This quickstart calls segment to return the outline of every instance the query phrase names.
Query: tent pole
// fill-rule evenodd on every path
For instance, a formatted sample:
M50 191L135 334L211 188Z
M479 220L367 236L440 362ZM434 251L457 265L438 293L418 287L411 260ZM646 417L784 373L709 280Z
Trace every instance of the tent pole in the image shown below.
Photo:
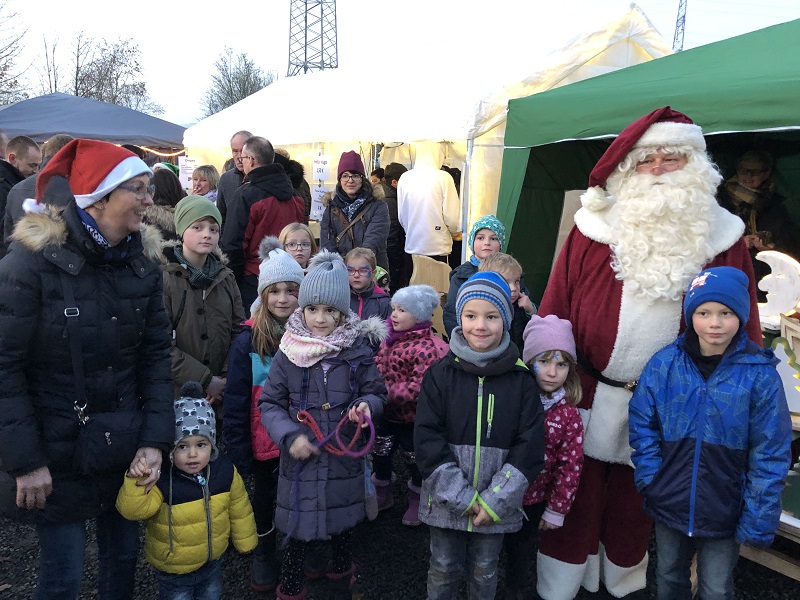
M462 175L461 198L461 220L462 238L461 259L462 263L466 262L467 250L468 250L465 236L468 231L469 218L470 194L471 191L470 186L471 166L474 141L473 137L467 140L467 148L464 171Z

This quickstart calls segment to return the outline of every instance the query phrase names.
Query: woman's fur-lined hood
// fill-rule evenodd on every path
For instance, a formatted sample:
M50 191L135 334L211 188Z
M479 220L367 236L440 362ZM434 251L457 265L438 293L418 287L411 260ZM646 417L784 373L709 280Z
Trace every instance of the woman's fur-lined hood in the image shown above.
M62 214L63 209L48 206L42 213L29 213L19 220L14 229L11 239L18 242L32 252L40 252L49 246L63 247L66 243L69 230ZM153 261L158 262L161 258L163 248L165 244L158 230L154 227L143 225L140 230L144 256Z
M386 322L377 316L372 316L359 322L359 328L361 333L372 347L379 347L388 337L389 332Z

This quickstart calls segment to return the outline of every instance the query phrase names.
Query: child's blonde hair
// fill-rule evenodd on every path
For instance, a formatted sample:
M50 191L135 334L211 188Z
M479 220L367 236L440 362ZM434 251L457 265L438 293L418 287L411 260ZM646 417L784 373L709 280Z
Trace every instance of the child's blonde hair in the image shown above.
M377 266L375 253L370 249L361 247L357 247L348 252L344 259L346 263L353 259L359 258L368 262L372 272L373 278L375 277Z
M278 291L279 281L268 286L262 291L259 304L253 311L251 319L251 345L263 362L266 356L273 356L278 349L285 328L268 309L268 294ZM294 282L284 282L287 286L289 291L298 291L299 285Z
M521 276L523 271L519 262L511 255L501 252L496 252L489 255L481 261L478 270L479 272L490 271L501 273L507 271L516 271Z
M287 225L282 229L278 236L282 248L285 245L287 237L291 234L297 231L302 231L307 234L311 243L311 256L313 256L317 253L318 249L314 236L309 227L302 223L295 222Z
M582 398L582 391L579 374L577 370L578 366L576 358L564 350L553 349L541 353L534 357L534 361L540 358L547 360L552 359L557 352L562 356L569 366L569 371L563 386L567 398L571 405L575 406L579 404Z

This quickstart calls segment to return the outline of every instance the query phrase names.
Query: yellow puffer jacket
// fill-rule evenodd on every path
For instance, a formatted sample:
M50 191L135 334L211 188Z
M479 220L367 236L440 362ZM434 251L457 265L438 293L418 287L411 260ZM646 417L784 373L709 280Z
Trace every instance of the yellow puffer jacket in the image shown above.
M242 478L227 458L221 455L205 469L203 478L186 474L174 467L166 470L148 495L144 491L144 487L136 486L136 480L126 477L117 497L116 508L128 520L146 520L145 553L147 561L159 571L174 574L183 574L195 571L209 561L219 559L227 548L230 539L239 552L250 552L257 546L257 533L251 505Z

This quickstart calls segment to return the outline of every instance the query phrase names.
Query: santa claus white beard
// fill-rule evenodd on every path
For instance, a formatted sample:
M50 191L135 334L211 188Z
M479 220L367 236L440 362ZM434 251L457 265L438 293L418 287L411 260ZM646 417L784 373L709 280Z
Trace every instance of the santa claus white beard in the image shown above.
M612 246L612 266L617 278L627 283L637 298L679 301L689 282L714 255L708 241L711 210L716 204L712 189L706 177L692 171L690 164L685 169L657 176L637 173L613 175L608 182L608 190L616 199L615 213L616 219L612 226L613 239L618 241Z

